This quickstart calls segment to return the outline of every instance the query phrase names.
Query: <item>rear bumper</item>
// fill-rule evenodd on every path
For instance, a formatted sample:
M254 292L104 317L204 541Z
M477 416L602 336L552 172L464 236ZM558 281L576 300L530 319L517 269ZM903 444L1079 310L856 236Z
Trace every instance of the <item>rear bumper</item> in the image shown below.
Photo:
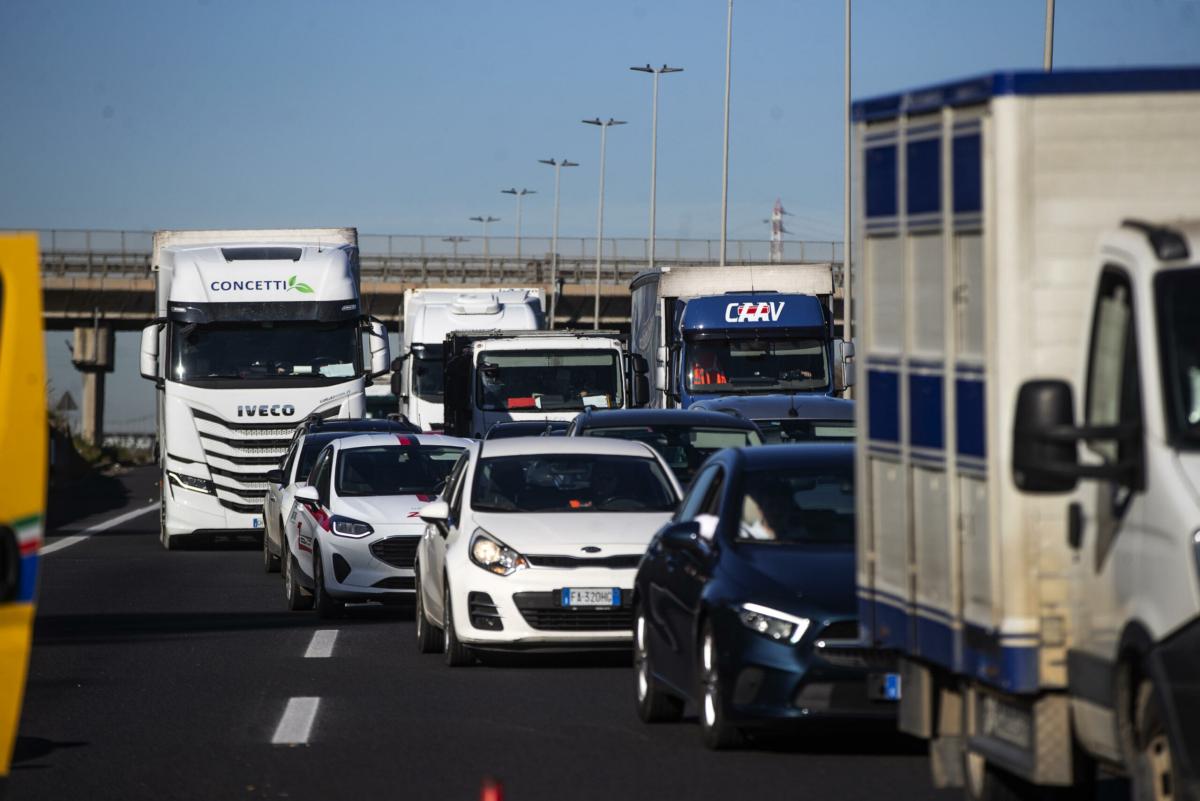
M1172 756L1183 786L1181 796L1188 801L1200 801L1200 619L1193 621L1154 648L1149 655L1149 667L1167 719L1167 727L1172 746Z

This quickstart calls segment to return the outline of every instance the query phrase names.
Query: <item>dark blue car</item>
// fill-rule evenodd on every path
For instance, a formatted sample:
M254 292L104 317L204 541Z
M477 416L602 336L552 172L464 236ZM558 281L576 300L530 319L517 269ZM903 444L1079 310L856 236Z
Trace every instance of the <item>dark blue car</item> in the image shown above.
M655 535L637 573L634 590L635 661L638 711L645 722L680 719L687 701L696 703L706 745L715 748L735 746L747 730L777 728L808 720L893 720L900 686L888 660L859 645L855 585L853 444L840 443L730 449L715 454L704 464L672 520Z

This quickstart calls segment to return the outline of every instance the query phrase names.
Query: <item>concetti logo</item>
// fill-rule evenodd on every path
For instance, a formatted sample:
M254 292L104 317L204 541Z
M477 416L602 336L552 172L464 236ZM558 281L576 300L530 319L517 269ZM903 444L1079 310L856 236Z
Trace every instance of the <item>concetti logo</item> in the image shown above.
M297 276L293 275L286 280L272 279L212 281L209 287L216 292L239 291L295 291L302 294L313 294L314 290L306 283L297 280Z

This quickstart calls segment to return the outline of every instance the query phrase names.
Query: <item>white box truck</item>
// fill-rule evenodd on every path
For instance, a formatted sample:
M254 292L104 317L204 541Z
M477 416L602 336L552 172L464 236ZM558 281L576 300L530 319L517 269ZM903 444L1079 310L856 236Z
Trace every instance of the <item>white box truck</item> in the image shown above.
M423 430L442 430L444 393L443 346L446 336L453 331L493 329L515 331L539 330L545 326L544 300L541 288L416 288L406 290L403 297L401 347L392 380L394 393L399 399L399 412Z
M297 425L311 415L326 418L362 417L364 385L389 368L388 337L382 322L367 318L361 310L357 234L354 228L320 229L197 231L158 231L153 239L152 266L156 279L156 321L142 331L140 374L156 383L158 399L158 438L161 468L161 541L170 550L188 536L262 532L262 505L268 469L276 467Z
M861 257L858 344L865 374L858 393L858 587L864 635L875 646L900 652L902 669L901 729L928 739L935 784L964 785L969 798L1082 797L1101 763L1131 776L1137 799L1200 798L1200 377L1200 229L1182 218L1200 219L1200 69L1151 69L997 74L855 103L856 184L854 205Z

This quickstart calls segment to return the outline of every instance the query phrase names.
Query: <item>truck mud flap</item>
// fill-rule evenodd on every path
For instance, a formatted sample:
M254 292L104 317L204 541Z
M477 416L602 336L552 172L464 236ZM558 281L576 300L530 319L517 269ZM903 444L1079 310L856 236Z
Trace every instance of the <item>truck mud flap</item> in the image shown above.
M1061 786L1072 784L1074 777L1070 710L1068 697L1064 694L1053 694L1032 698L998 694L976 687L969 692L967 703L967 748L1006 770L1035 784Z

